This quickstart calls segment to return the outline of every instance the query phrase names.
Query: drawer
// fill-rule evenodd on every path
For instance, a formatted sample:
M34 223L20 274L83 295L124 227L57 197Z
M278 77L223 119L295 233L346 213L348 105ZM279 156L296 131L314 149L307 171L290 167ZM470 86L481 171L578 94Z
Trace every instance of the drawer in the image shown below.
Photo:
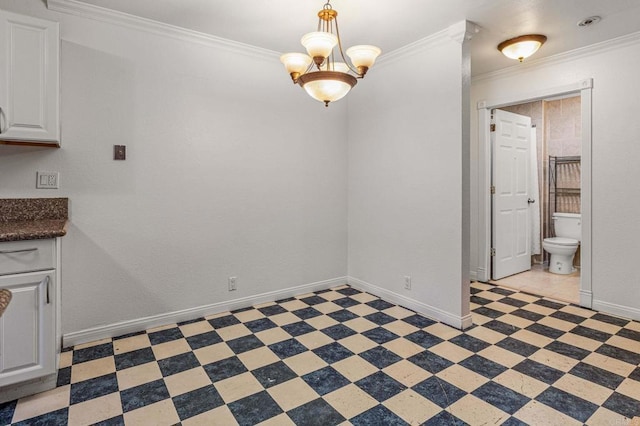
M41 239L39 240L30 240L10 242L0 242L0 275L19 273L51 269L55 269L55 239Z

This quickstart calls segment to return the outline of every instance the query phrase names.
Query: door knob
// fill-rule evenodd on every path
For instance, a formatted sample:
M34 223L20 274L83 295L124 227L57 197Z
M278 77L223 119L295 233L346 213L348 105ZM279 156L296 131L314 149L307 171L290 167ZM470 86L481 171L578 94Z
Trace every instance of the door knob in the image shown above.
M528 199L528 204L536 203L534 202L536 201L529 198Z

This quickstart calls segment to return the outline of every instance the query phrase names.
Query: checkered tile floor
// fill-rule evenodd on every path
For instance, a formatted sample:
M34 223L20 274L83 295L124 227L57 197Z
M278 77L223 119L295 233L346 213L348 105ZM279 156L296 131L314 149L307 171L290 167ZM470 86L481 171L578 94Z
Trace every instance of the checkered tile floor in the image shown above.
M478 424L627 425L640 413L640 323L630 321L492 285L474 283L471 307L475 326L463 332L425 318L413 312L346 286L76 347L63 353L56 390L0 405L0 425L68 424L135 425L143 424L295 425L449 425Z

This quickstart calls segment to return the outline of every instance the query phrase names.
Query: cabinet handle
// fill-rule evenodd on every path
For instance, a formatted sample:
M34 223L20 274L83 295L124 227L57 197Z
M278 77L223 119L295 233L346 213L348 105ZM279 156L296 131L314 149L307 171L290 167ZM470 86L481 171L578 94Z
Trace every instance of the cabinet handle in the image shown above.
M37 248L28 248L26 249L6 250L2 250L1 249L0 254L11 254L16 253L31 252L36 251L39 249Z
M50 304L50 279L48 274L45 279L46 291L46 304Z

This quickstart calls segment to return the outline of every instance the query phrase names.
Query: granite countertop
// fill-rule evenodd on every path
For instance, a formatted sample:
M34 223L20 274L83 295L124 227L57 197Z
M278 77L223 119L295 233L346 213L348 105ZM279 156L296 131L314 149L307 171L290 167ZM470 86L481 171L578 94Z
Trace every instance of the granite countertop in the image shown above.
M68 198L26 198L22 199L0 199L0 242L52 238L66 235L66 228L68 217Z

